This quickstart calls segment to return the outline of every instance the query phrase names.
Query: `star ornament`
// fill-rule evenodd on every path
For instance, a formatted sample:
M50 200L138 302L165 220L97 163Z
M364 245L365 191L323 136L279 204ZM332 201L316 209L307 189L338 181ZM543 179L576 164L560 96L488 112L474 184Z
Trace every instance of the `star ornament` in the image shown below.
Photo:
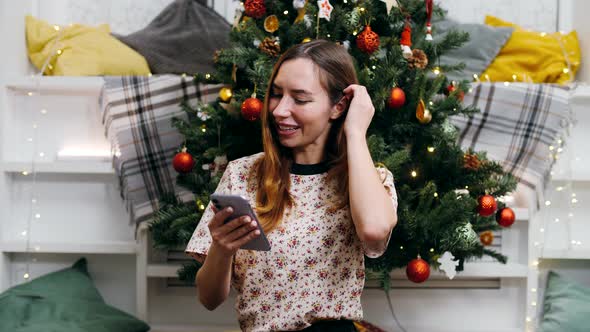
M458 260L454 260L455 257L448 251L445 251L441 257L436 260L440 263L440 269L444 271L449 279L453 279L454 278L456 274L456 270L455 269L458 264L459 264Z
M319 18L324 18L330 22L330 18L333 7L329 2L329 0L321 0L316 3L318 3L319 11Z
M386 4L387 12L389 14L391 10L391 8L395 7L399 7L398 6L397 0L380 0Z

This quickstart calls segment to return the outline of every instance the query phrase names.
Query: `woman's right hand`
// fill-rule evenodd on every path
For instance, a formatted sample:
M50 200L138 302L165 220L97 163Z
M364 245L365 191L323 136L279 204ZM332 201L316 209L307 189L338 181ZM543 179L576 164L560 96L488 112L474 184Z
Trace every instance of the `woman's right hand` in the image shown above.
M226 223L223 222L232 215L233 209L229 207L219 211L213 205L212 207L215 214L208 226L212 239L212 246L224 256L229 257L233 256L241 246L247 243L260 235L260 231L257 228L256 221L248 216L241 216Z

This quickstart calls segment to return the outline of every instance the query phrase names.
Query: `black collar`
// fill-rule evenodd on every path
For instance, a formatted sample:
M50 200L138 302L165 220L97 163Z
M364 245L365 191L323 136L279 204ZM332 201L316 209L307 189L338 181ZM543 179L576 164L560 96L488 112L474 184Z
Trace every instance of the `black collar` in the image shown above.
M293 162L291 166L291 173L298 175L313 175L325 173L329 170L328 164L327 162L323 162L315 164L298 164Z

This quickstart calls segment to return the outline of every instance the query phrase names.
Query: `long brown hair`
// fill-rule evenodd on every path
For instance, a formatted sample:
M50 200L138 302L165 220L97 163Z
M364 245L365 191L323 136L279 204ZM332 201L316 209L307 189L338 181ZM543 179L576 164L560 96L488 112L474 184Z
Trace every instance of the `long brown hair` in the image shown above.
M269 111L269 98L274 81L282 64L287 61L299 58L305 58L311 60L319 70L320 83L329 96L332 106L339 102L343 96L343 90L351 84L357 84L358 80L352 58L344 47L333 42L322 40L317 40L310 42L296 45L288 49L279 59L275 65L269 82L265 97L263 110L261 114L264 156L258 160L254 168L254 174L257 184L256 211L264 231L269 232L277 227L281 221L286 208L291 208L294 204L294 200L289 192L290 186L290 169L293 161L292 151L280 144L272 116ZM342 193L340 202L336 203L332 208L342 208L348 204L348 181L347 148L343 125L346 115L345 111L339 118L332 120L332 124L326 145L326 161L330 167L327 179L336 181L338 193Z

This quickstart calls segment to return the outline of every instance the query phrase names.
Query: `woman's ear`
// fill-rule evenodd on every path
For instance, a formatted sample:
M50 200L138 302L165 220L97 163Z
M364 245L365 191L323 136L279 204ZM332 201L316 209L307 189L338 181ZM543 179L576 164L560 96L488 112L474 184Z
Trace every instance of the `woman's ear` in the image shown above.
M348 103L348 98L346 95L341 98L339 102L337 103L332 107L331 114L330 118L333 120L337 119L344 114L348 107L349 101Z

